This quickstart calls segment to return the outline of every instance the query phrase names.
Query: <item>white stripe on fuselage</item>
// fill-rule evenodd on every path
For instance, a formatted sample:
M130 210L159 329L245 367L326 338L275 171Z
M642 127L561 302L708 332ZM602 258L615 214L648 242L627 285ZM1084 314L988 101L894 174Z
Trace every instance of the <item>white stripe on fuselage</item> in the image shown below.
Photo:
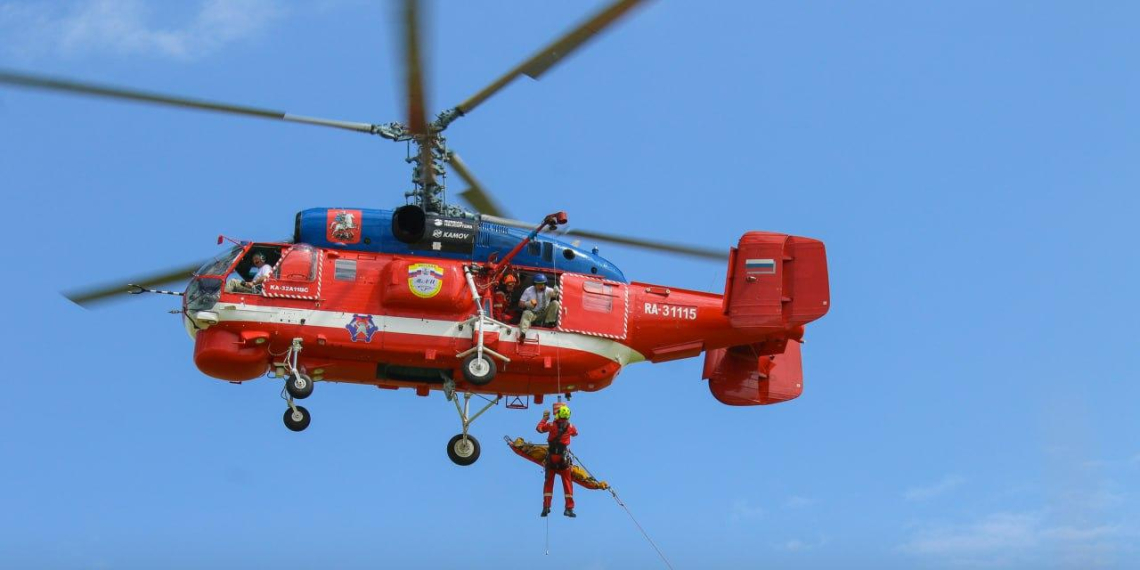
M356 313L257 305L240 304L221 302L209 311L217 315L219 323L236 322L300 325L303 319L304 325L344 330ZM618 362L621 366L646 360L644 355L628 346L613 340L575 333L531 328L530 335L539 335L541 346L549 346L587 352ZM462 339L472 339L471 326L464 321L456 321L376 315L371 315L374 323L382 333L391 333ZM517 339L519 335L519 327L500 324L487 328L488 332L494 332L497 328L501 333L500 342L517 342L517 340L507 340L506 336ZM193 336L193 328L188 326L188 331Z

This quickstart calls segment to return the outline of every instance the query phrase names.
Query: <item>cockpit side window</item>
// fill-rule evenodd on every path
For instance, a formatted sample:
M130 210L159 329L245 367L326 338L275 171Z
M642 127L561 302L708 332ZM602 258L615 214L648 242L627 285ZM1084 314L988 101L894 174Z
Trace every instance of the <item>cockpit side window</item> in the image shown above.
M226 281L225 292L232 293L262 294L264 281L273 277L273 269L281 259L281 247L274 245L263 245L255 244L247 248L241 259L232 270L229 277ZM255 258L260 260L255 262Z
M243 250L243 246L234 246L228 250L218 254L213 258L201 266L195 273L195 275L203 276L214 275L224 275L235 259L240 255Z
M266 265L271 268L275 267L282 257L280 246L272 246L252 245L248 250L233 270L241 277L247 280L252 280L257 274L258 268L254 267L253 258L255 254L262 253Z

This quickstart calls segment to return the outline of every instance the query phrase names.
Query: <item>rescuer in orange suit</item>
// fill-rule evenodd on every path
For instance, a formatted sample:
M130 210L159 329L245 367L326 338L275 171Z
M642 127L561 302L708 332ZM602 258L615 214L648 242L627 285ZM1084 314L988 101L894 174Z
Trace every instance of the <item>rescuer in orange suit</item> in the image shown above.
M512 301L518 280L515 275L508 273L501 280L500 288L496 289L493 295L492 307L493 317L505 323L513 323L517 316L517 312L514 308Z
M539 433L548 433L548 453L545 466L545 479L543 491L543 509L540 516L545 517L549 514L552 500L553 482L556 472L561 478L565 501L564 516L575 518L570 458L567 451L572 437L578 435L576 428L569 422L570 410L568 406L561 402L554 403L555 421L549 423L550 411L544 411L541 419L536 428Z

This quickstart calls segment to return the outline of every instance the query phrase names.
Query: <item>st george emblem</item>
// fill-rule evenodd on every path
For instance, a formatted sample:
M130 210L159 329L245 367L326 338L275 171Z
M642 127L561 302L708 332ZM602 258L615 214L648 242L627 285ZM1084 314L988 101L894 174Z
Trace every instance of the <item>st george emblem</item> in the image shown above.
M429 263L420 263L410 265L408 269L409 276L408 277L409 289L415 295L421 298L431 298L438 294L442 288L444 275L442 267L438 265Z
M339 210L329 209L327 215L327 232L326 237L328 241L343 244L352 244L359 243L361 235L362 212L358 210Z
M352 342L370 342L373 336L379 329L374 323L372 315L364 315L354 314L352 319L349 324L344 327L350 332Z

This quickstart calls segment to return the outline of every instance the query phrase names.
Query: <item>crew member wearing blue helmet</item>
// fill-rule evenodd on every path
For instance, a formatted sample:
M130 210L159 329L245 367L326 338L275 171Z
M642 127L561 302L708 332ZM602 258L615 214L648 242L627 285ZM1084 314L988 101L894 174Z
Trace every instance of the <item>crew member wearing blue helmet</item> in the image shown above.
M520 323L520 330L524 336L532 325L550 327L556 325L560 309L557 290L547 286L547 277L540 273L535 275L532 286L528 287L523 293L519 302L519 307L523 312Z

